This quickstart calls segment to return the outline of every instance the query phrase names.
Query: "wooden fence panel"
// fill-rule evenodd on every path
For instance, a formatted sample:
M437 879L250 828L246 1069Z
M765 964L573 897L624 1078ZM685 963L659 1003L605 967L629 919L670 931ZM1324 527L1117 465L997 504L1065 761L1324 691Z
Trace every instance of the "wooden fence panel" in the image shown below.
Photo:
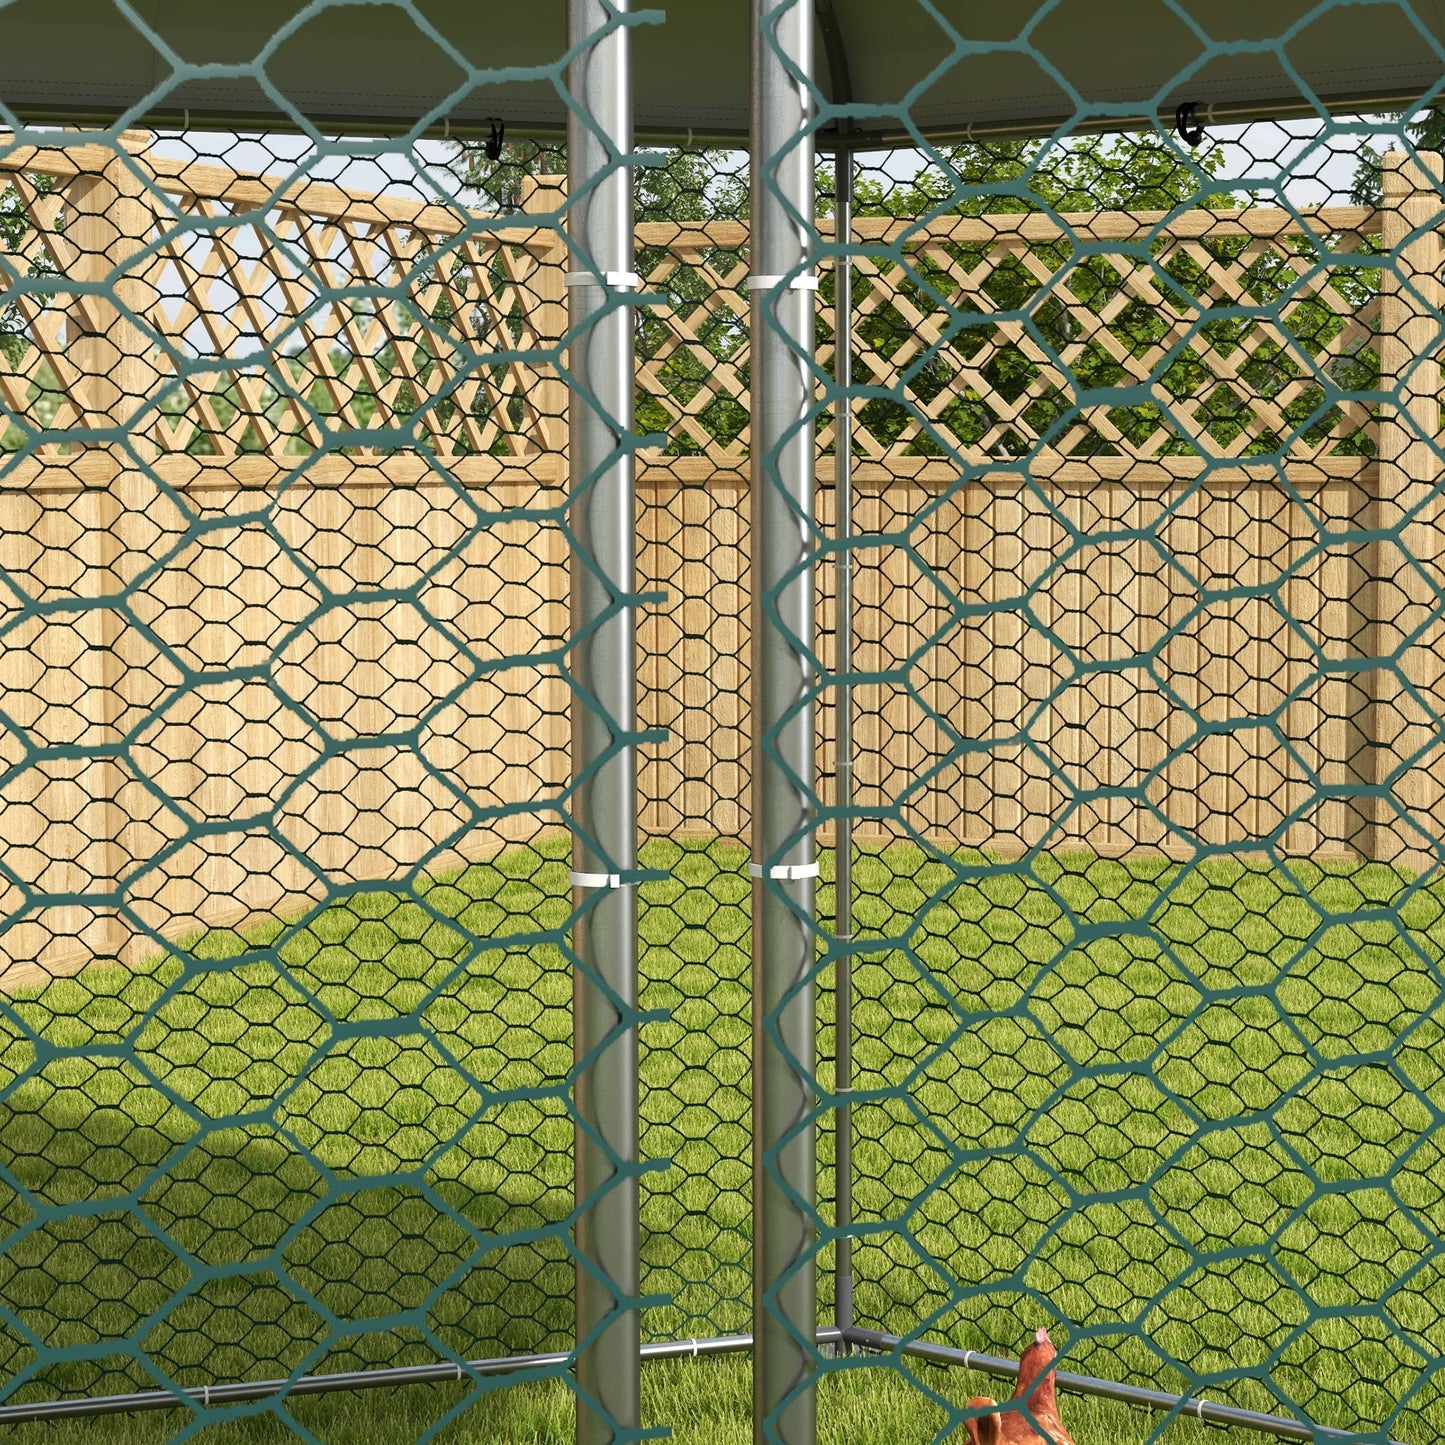
M23 335L0 359L8 428L0 461L0 562L12 579L0 690L12 784L0 790L0 824L10 841L5 958L11 982L205 928L296 910L329 884L445 869L555 826L568 772L565 384L553 358L566 325L558 184L543 178L527 190L525 221L465 235L457 208L169 160L138 134L123 155L79 140L0 158L22 216L6 265L114 285L112 294L17 292ZM1380 857L1418 868L1445 833L1445 664L1438 512L1439 177L1390 158L1384 207L1130 215L946 217L922 227L864 218L858 374L899 400L860 408L855 515L855 793L862 840L909 834L951 847L1188 853L1197 846ZM693 299L656 312L639 382L678 440L639 466L639 580L669 595L640 618L640 716L671 735L639 763L646 835L746 837L749 776L745 227L733 222L639 227L651 284ZM1154 387L1153 412L1092 403L1060 413L1071 370L1105 358L1119 380ZM1319 382L1377 355L1391 399L1318 401ZM835 666L832 559L819 568L820 664ZM35 745L95 745L112 753L21 766L21 734ZM826 688L819 707L820 788L831 799L835 711ZM321 298L316 283L394 293L367 312ZM1327 255L1387 247L1394 269L1331 268ZM1237 302L1274 315L1227 326L1209 315ZM1066 265L1064 234L1096 243L1088 268ZM819 464L820 525L832 528L831 462ZM1287 359L1290 324L1313 337L1310 364ZM921 267L949 294L945 310L909 282ZM994 382L1006 356L1027 382L1007 397ZM1014 293L1037 300L1037 325L1020 323ZM122 882L129 915L95 902ZM209 357L206 369L175 375L175 356ZM1170 370L1188 343L1192 391ZM27 888L73 901L30 908ZM208 679L254 662L256 677Z

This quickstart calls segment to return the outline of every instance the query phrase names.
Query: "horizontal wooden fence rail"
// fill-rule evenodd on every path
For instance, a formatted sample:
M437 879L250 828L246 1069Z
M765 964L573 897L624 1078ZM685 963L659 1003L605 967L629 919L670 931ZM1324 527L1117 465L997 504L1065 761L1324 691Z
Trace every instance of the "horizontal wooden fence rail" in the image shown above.
M9 986L209 928L292 911L333 883L443 868L536 835L568 776L567 686L551 655L567 634L565 387L565 200L556 177L527 183L525 216L480 222L447 196L357 195L305 176L252 176L170 155L164 139L132 132L123 153L70 137L0 151L18 222L0 254L12 324L0 343L0 565L8 578L0 691L10 771L0 793L6 863L0 967ZM864 841L910 833L956 848L1085 848L1104 853L1262 847L1420 864L1445 828L1445 789L1429 715L1445 712L1435 511L1440 370L1411 365L1436 344L1438 180L1390 157L1384 206L859 219L855 377L878 397L857 410L856 789ZM670 299L641 323L639 415L672 441L639 465L640 580L670 597L640 622L642 721L670 733L641 763L648 836L746 835L748 696L747 228L720 221L638 226L642 284ZM831 416L819 425L820 535L831 530ZM832 666L832 567L819 568L822 668ZM825 788L834 765L832 689L818 712ZM1379 539L1405 515L1414 566ZM317 728L349 745L317 769ZM478 542L455 548L478 509L493 519ZM831 367L826 285L818 374ZM19 736L42 753L22 768ZM446 768L450 792L417 758Z

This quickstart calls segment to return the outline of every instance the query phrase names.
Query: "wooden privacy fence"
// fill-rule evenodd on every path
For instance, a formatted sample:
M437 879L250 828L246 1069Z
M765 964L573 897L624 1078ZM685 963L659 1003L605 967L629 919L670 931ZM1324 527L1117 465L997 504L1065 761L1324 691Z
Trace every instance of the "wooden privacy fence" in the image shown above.
M122 152L72 136L4 152L6 320L0 358L3 609L3 948L12 980L128 948L138 927L166 937L292 909L325 887L474 855L547 826L567 775L568 690L551 661L568 630L566 538L549 510L566 496L565 383L555 364L569 268L556 178L528 182L521 217L481 222L441 196L359 195L301 177L245 176L135 133ZM1439 194L1434 179L1391 157L1383 206L860 220L855 376L877 392L857 410L857 793L866 838L909 829L952 846L1133 848L1263 847L1423 862L1445 834L1439 719L1445 712L1437 510ZM641 760L646 835L743 835L746 825L747 625L746 228L720 221L639 226L643 283L672 297L640 326L640 414L674 440L639 466L641 578L671 597L641 621L641 713L671 736ZM818 425L821 531L832 529L832 425ZM832 570L818 568L822 665L832 666ZM831 692L819 713L825 789L833 766ZM824 301L819 377L832 366ZM103 905L119 887L130 917Z

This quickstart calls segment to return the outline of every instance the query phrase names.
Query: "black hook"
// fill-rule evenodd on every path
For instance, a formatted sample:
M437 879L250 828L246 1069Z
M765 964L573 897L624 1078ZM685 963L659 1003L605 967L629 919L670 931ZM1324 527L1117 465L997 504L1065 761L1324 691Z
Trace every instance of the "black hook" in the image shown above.
M494 162L500 160L505 140L505 125L501 120L494 119L490 121L491 129L490 136L484 143L484 152L487 157Z
M1175 122L1177 132L1182 140L1191 147L1197 147L1204 139L1204 127L1193 119L1197 108L1196 102L1182 102L1176 109Z

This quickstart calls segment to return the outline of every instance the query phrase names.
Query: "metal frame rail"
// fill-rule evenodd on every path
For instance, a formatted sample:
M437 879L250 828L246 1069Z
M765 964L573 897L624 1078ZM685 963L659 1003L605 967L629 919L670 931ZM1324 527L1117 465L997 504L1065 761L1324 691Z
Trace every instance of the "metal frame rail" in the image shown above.
M376 1388L461 1382L471 1378L540 1370L550 1371L572 1359L571 1352L555 1352L423 1365L300 1376L294 1380L276 1379L134 1393L0 1406L0 1427L32 1422L181 1408L192 1404L208 1409L227 1404L249 1403L275 1396L295 1397ZM641 1363L747 1352L753 1347L751 1334L645 1344L638 1349ZM818 1344L839 1344L840 1331L830 1329L818 1331Z
M462 1382L470 1378L554 1369L572 1358L569 1353L519 1355L473 1361L302 1376L294 1380L268 1380L0 1406L0 1427L33 1422L181 1408L190 1405L207 1409L262 1400L272 1396L303 1396L374 1388ZM1358 1433L1156 1390L1060 1371L1057 1376L1058 1389L1161 1412L1193 1417L1207 1423L1255 1431L1283 1439L1307 1442L1323 1439L1355 1440ZM920 1340L912 1340L868 1329L825 1327L816 1331L816 1346L903 1354L940 1366L965 1369L1001 1378L1017 1378L1016 1361ZM638 1357L641 1363L699 1358L751 1352L755 1340L752 1334L642 1344Z
M1360 1432L1304 1423L1294 1419L1078 1374L1060 1371L1056 1375L1057 1389L1107 1399L1164 1413L1172 1412L1208 1423L1263 1432L1279 1438L1302 1441L1326 1439L1359 1440ZM996 1376L1016 1378L1020 1367L1016 1361L919 1340L911 1340L877 1331L856 1327L840 1332L849 1346L884 1353L896 1352L942 1366L969 1369Z

